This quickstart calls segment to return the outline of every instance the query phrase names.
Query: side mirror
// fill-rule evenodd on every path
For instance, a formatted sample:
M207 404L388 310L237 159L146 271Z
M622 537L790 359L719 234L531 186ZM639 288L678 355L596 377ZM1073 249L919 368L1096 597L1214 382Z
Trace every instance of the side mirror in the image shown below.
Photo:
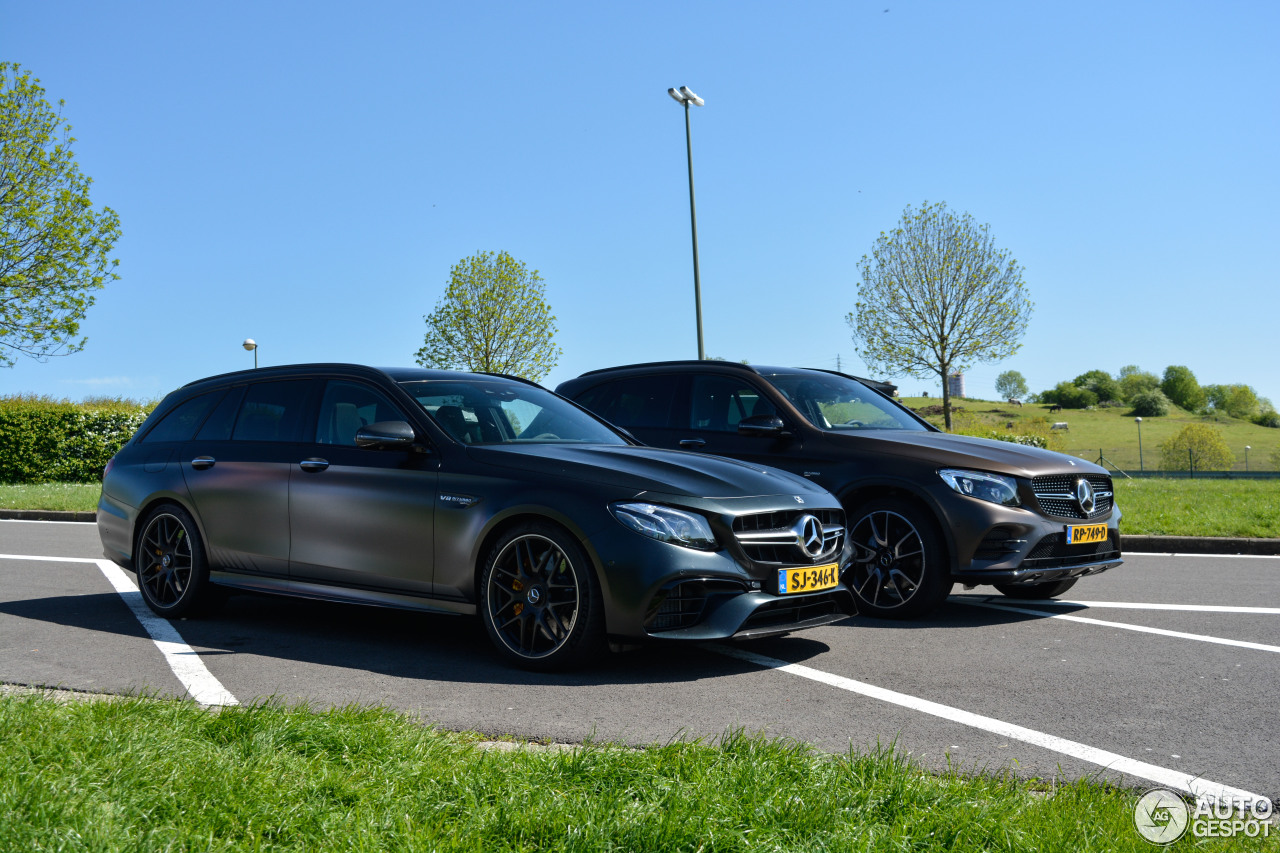
M738 423L737 432L741 435L759 437L780 437L788 434L783 420L778 415L754 415L743 419Z
M401 421L384 421L369 424L360 428L355 435L356 446L363 449L387 450L398 449L411 449L416 438L413 428L408 423Z

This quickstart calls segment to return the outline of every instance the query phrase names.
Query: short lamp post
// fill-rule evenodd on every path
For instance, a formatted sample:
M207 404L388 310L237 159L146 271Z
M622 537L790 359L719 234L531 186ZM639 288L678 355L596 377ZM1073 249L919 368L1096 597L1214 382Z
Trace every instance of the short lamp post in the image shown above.
M1135 423L1137 424L1140 461L1140 471L1144 473L1145 469L1143 463L1141 429L1142 417L1135 417Z
M254 368L258 369L258 355L257 351L258 345L253 339L249 338L244 341L242 345L245 350L254 352Z
M703 106L705 102L685 85L678 89L672 88L668 89L668 94L684 107L685 117L691 220L697 331L698 360L705 359L700 289L698 245L696 223L696 210L694 194L694 179L693 174L689 109L690 105Z
M1252 446L1246 445L1244 449L1245 449L1245 470L1247 474L1249 470L1249 462L1248 460L1249 452Z

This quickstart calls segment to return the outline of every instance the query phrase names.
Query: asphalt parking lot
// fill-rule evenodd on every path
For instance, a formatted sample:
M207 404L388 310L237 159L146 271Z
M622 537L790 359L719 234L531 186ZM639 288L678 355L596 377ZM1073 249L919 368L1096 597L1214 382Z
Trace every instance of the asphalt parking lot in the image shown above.
M447 728L568 742L596 739L643 745L683 737L714 737L734 727L801 739L831 752L894 745L926 766L1054 778L1096 777L1142 788L1158 785L1195 791L1237 791L1280 799L1280 749L1273 735L1280 696L1280 557L1130 554L1121 569L1081 581L1060 603L1018 602L978 590L957 592L933 618L906 624L858 618L780 639L740 645L660 646L613 656L587 670L549 677L511 669L499 660L476 620L238 594L214 617L168 623L145 610L129 575L104 559L92 524L0 521L0 682L99 692L190 696L209 704L247 703L269 697L321 707L359 703L388 705Z

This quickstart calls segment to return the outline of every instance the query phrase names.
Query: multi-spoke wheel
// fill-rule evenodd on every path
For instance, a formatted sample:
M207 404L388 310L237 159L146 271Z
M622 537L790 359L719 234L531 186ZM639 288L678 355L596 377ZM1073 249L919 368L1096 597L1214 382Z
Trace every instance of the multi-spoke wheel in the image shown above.
M135 563L140 591L147 605L157 614L166 617L176 617L188 614L205 603L209 597L208 569L202 544L193 519L184 509L174 505L164 505L153 510L143 522L135 551Z
M1058 596L1070 589L1076 584L1078 578L1069 578L1069 579L1032 584L1015 585L1011 584L994 584L995 588L1005 596L1017 599L1046 599Z
M847 583L857 597L859 610L869 615L891 618L905 618L923 615L938 606L950 592L952 586L940 536L931 520L923 511L904 501L884 498L862 505L849 514L854 520L849 537L855 549Z
M502 653L524 667L546 670L557 669L578 663L600 651L603 644L603 618L599 590L591 565L572 537L551 525L525 524L510 531L491 548L479 579L479 609L490 637Z

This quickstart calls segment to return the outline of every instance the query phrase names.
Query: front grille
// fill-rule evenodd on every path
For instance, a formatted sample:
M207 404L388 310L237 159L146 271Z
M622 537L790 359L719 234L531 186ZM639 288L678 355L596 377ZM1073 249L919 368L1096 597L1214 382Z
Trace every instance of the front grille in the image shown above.
M1020 567L1024 569L1047 569L1062 568L1120 558L1121 554L1119 536L1115 531L1109 531L1107 541L1081 545L1066 545L1064 533L1051 534L1041 539L1031 551Z
M843 511L838 509L818 509L814 510L789 510L738 516L733 523L733 532L748 558L759 563L802 565L836 558L843 547L845 532ZM822 526L823 551L816 557L811 557L802 547L801 523L805 516L814 516Z
M651 601L646 616L645 627L648 632L655 633L692 627L702 619L709 601L716 596L736 596L746 591L746 587L740 583L724 580L701 579L679 582L658 592Z
M1077 475L1048 475L1032 478L1032 488L1041 509L1045 514L1063 518L1086 519L1109 515L1113 504L1113 487L1111 478L1105 475L1085 475L1083 479L1087 480L1093 488L1095 499L1094 510L1087 514L1082 510L1076 497L1077 484L1081 477Z

